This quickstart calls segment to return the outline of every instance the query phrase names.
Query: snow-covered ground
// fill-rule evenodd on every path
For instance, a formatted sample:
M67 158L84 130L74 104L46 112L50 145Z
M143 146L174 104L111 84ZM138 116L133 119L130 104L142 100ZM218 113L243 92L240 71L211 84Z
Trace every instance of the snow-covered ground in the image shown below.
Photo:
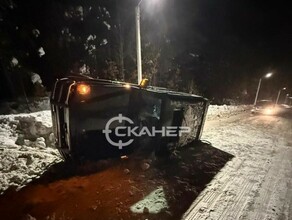
M11 187L19 187L23 186L44 172L50 164L60 160L59 154L53 145L54 138L52 132L52 125L50 111L42 111L28 114L6 115L0 115L0 193Z
M292 219L292 174L291 170L292 166L292 120L290 119L273 116L251 116L248 114L221 121L207 121L205 129L203 134L203 138L211 142L213 146L235 156L220 172L194 202L184 216L184 220L207 219L249 219L255 220L268 219L279 219L284 220Z
M223 118L230 117L237 114L247 111L251 109L251 105L210 105L208 110L207 119L208 120L218 119Z

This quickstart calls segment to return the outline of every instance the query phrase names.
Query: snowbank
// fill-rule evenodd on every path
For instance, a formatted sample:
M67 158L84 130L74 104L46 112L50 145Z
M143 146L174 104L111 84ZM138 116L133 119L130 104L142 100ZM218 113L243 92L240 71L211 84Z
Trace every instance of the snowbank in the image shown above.
M251 107L250 105L210 105L207 114L207 120L211 120L221 118L229 117L246 111L252 108Z
M23 186L38 176L46 170L48 166L56 161L61 161L60 157L56 149L54 149L54 137L52 132L51 111L42 111L29 114L7 115L0 115L0 161L1 159L0 168L0 193L11 187L19 187Z

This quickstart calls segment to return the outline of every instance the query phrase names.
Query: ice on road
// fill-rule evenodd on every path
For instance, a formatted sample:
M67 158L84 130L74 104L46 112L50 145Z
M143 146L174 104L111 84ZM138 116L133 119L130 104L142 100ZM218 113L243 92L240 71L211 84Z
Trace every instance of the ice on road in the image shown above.
M246 113L226 120L216 121L207 121L203 135L203 139L210 141L214 146L235 156L217 175L194 202L187 212L183 215L185 220L204 219L224 220L228 219L232 220L239 219L257 220L268 219L292 219L292 194L291 190L292 176L291 168L292 150L292 120L273 116L251 116Z

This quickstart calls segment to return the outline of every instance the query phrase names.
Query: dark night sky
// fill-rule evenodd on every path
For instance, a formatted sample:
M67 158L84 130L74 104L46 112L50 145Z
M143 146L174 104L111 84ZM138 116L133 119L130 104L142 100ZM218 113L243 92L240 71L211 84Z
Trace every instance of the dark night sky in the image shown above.
M230 39L234 39L238 47L232 56L236 56L242 52L242 47L247 48L251 53L249 62L258 62L258 71L273 71L280 75L279 78L292 81L292 65L291 61L292 57L292 15L287 3L263 1L245 0L239 0L235 1L229 0L224 0L220 1L200 1L199 6L200 16L202 20L199 24L205 34L208 38L208 42L215 46L213 47L222 51L230 49L231 45ZM245 59L248 59L249 54L244 54ZM252 74L262 74L259 72Z
M198 44L197 48L202 50L215 60L227 58L234 66L234 74L246 75L255 86L259 78L267 72L274 72L275 74L270 82L264 82L268 87L272 88L273 92L284 86L289 87L292 94L292 14L287 2L283 1L279 1L239 0L226 0L214 1L198 0L194 1L190 0L174 0L173 3L174 10L181 10L176 18L178 25L184 24L186 28L184 33L184 27L180 29L182 38L184 42L188 42L189 38L197 37Z
M292 14L290 9L285 1L280 1L274 2L255 0L222 0L218 1L210 0L161 0L159 6L164 8L164 14L166 14L165 24L169 26L172 25L173 31L181 32L178 37L185 40L184 42L188 44L188 38L198 37L198 44L203 45L210 50L222 51L222 54L229 50L231 56L236 56L241 53L245 53L244 49L253 52L257 59L258 63L258 67L265 71L264 66L266 66L267 71L280 69L292 71L291 58L292 60ZM157 12L151 12L152 16ZM231 51L235 46L236 50ZM177 24L169 24L173 22ZM248 56L248 54L243 55Z

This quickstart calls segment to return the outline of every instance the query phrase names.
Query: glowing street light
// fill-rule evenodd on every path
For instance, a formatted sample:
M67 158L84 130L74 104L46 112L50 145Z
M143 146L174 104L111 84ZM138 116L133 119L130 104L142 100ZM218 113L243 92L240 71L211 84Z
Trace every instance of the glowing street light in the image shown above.
M280 89L278 93L277 100L276 98L276 103L275 103L277 106L281 93L281 91L286 90L286 87L285 87L281 89Z
M259 93L261 85L262 78L267 78L267 79L271 77L273 74L274 73L267 73L267 74L260 78L257 90L254 102L254 107L256 105Z
M268 73L263 77L268 78L269 78L274 74L272 73Z

